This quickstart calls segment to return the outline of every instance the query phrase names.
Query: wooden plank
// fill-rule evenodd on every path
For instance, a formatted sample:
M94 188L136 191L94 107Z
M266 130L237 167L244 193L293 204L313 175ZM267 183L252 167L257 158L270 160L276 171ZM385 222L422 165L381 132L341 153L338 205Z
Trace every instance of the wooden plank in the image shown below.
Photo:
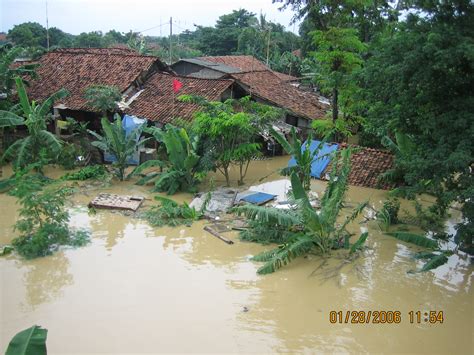
M204 230L208 232L214 236L228 244L234 244L234 242L233 241L226 238L222 236L209 227L205 225Z

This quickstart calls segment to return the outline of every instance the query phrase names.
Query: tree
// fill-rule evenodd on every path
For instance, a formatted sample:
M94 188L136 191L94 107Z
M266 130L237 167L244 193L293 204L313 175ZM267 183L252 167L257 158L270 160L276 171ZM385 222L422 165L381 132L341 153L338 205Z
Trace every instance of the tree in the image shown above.
M12 47L9 45L0 46L0 94L6 94L6 98L1 101L9 101L0 103L0 108L7 109L11 104L11 98L12 90L15 84L15 77L21 77L25 78L26 76L35 77L35 65L26 65L14 66L15 59L19 57L23 50L21 47Z
M351 74L362 65L362 53L367 47L357 38L357 31L349 28L345 29L331 27L326 31L314 31L313 36L317 51L313 54L317 61L320 71L317 78L324 92L331 93L332 99L332 120L335 127L339 116L339 102L338 102L340 91L351 88Z
M67 91L63 89L57 92L40 104L29 100L25 87L21 79L18 76L15 80L18 95L20 103L14 107L11 111L4 111L0 110L0 127L11 127L21 125L26 125L28 132L28 136L14 142L4 153L0 161L2 162L6 159L13 159L14 167L24 167L31 163L45 160L45 159L55 159L60 151L62 146L62 142L50 132L47 129L47 123L50 118L50 110L55 101L68 95Z
M98 85L92 85L85 89L84 97L87 101L88 106L98 111L106 116L110 113L114 113L118 107L117 103L122 100L122 95L120 91L116 86Z
M346 230L347 225L359 215L367 204L367 202L358 205L340 226L336 222L343 205L345 193L348 187L348 178L350 170L350 160L351 152L349 148L341 152L341 159L338 164L334 164L330 180L321 201L321 209L318 213L314 210L297 174L292 172L291 179L292 192L294 199L294 207L288 211L280 209L249 205L238 207L233 210L239 214L244 214L249 220L249 229L240 235L245 239L255 241L276 242L281 245L277 248L264 252L253 257L252 260L266 262L263 266L258 269L258 273L263 274L271 273L287 264L297 257L306 255L312 252L317 252L321 254L327 254L333 249L338 249L345 246L349 247L349 241L350 235ZM367 238L367 233L363 233L357 241L350 248L351 254L361 247Z
M23 47L35 47L39 46L46 47L46 30L43 26L38 23L34 22L27 22L15 26L9 31L7 36L15 45Z
M397 155L396 164L405 170L404 179L407 185L405 191L415 193L428 192L437 197L437 203L431 208L441 219L452 200L462 204L463 221L458 227L458 240L465 249L473 248L473 203L474 186L472 170L474 131L474 39L474 6L472 2L460 0L444 2L415 2L414 8L425 13L423 17L412 15L394 31L385 35L374 47L365 67L361 80L363 98L367 104L367 130L380 137L387 136L392 137L398 132L410 136L414 145L409 154Z
M250 163L253 158L259 154L260 146L256 141L257 134L272 121L278 118L281 114L280 110L253 102L247 97L237 100L230 99L223 102L209 102L202 98L189 96L181 96L180 100L200 104L204 109L196 114L194 129L204 143L201 147L203 159L213 161L213 166L223 174L226 180L226 185L230 186L229 168L234 164L238 165L240 174L238 184L242 185Z
M92 48L97 48L106 47L108 44L104 39L101 31L91 31L93 32L86 33L84 32L75 37L74 44L75 47Z
M140 146L144 145L148 139L140 139L143 128L143 125L135 129L127 135L127 131L123 128L121 118L117 113L114 119L114 123L112 123L104 116L101 121L103 136L91 130L87 131L98 140L91 143L93 145L103 151L114 155L116 160L113 164L116 168L115 174L122 182L125 178L125 170L128 166L128 160L137 150Z

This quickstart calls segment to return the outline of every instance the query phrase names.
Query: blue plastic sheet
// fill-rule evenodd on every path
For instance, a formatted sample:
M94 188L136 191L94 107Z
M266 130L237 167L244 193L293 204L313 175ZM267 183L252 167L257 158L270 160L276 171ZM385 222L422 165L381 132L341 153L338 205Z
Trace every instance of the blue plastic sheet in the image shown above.
M314 159L311 166L311 175L312 177L320 179L322 174L327 167L330 162L331 158L331 153L338 149L338 144L332 144L324 143L321 148L317 155ZM312 153L317 149L321 142L317 140L312 140L309 148ZM297 165L293 156L288 163L288 168ZM305 151L306 147L306 142L301 147L302 151Z
M253 204L260 205L272 200L276 197L276 195L264 193L262 192L256 192L245 196L240 200Z

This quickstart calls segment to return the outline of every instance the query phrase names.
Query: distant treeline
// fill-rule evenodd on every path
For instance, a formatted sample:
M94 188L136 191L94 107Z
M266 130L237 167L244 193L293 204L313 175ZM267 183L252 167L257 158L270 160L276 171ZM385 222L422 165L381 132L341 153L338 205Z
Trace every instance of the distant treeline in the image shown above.
M204 55L221 55L244 54L252 55L269 64L273 69L297 75L299 74L300 59L292 53L300 47L300 37L292 32L286 31L283 25L266 20L264 15L257 16L243 8L221 16L213 27L197 26L194 31L187 30L171 37L172 57L173 61L180 59ZM126 33L113 30L104 33L100 31L85 32L78 35L69 34L56 27L50 27L49 32L49 48L88 47L107 47L119 45L124 45L134 49L143 54L158 55L169 62L170 37L146 36L136 32L130 31ZM36 57L43 53L48 45L47 30L40 23L28 22L14 26L7 34L7 41L11 42L26 49L25 56Z

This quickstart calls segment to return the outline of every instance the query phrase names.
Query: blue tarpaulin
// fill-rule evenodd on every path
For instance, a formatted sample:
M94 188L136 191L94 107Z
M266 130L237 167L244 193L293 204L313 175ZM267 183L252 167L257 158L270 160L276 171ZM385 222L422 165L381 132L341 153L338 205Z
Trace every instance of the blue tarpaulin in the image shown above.
M135 129L139 127L145 123L147 119L142 119L135 116L124 115L122 122L122 126L125 131L127 136ZM137 150L127 161L128 164L133 165L139 165L139 153ZM116 160L115 155L108 153L104 153L104 160L107 162L115 162ZM137 137L137 141L138 139L141 137Z
M332 144L324 143L322 147L318 153L315 157L312 163L311 170L311 176L320 179L322 174L328 165L330 161L331 157L331 153L338 149L338 144ZM312 140L309 150L313 153L317 149L321 142L317 140ZM288 167L296 166L296 162L293 156L288 163ZM302 151L305 151L306 147L306 142L301 147Z
M272 200L276 197L276 195L264 193L262 192L257 192L250 194L243 197L239 200L244 201L252 204L261 205Z

